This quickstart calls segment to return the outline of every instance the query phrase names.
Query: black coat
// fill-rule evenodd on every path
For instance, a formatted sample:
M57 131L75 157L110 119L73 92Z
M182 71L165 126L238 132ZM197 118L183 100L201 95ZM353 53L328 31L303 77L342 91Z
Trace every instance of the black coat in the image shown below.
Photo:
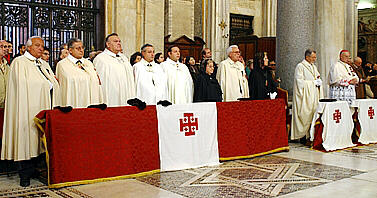
M216 78L213 77L205 73L200 73L195 84L194 91L194 102L221 102L222 100L222 93L221 88Z
M251 99L255 100L259 100L270 99L269 95L267 94L270 93L277 92L277 83L273 80L271 71L266 67L263 69L259 67L255 67L251 72L249 76L248 83L249 81L249 94ZM266 84L266 79L267 81L267 87Z

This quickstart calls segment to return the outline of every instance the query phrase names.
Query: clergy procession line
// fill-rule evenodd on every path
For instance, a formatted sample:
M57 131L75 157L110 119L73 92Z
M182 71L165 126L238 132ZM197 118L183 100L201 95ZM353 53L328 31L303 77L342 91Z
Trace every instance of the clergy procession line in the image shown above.
M206 48L202 51L202 59L200 68L195 68L195 62L189 56L186 60L187 66L179 61L180 57L180 49L176 46L170 46L167 51L168 56L165 61L161 53L155 54L153 45L147 44L141 47L141 56L139 62L136 54L131 62L137 62L133 66L123 53L121 41L116 33L112 33L105 38L106 47L104 51L96 55L93 61L84 58L84 50L83 41L73 37L60 52L61 60L56 64L56 68L52 68L46 61L48 58L42 37L34 36L29 38L26 44L26 51L12 61L9 67L7 59L1 59L0 107L5 107L4 123L1 152L1 160L13 160L18 162L18 169L21 187L30 185L30 178L36 173L35 166L35 158L44 152L37 128L33 121L34 116L42 110L46 110L58 106L70 106L74 108L85 108L91 105L105 104L110 107L125 106L130 99L137 98L149 105L155 105L160 101L168 101L174 104L183 104L195 102L221 102L236 101L240 98L263 99L275 99L277 90L277 83L273 78L268 66L269 61L266 53L257 53L254 67L246 68L237 45L231 45L226 52L229 57L218 65L213 61L210 49ZM307 136L311 120L318 103L319 99L323 97L321 78L315 65L316 55L315 50L306 50L304 60L296 66L293 102L292 139L298 139ZM362 82L353 72L348 64L349 51L341 51L340 60L332 69L330 73L330 88L332 97L348 101L355 98L354 89L355 85ZM0 57L4 57L4 50L5 41L0 41Z

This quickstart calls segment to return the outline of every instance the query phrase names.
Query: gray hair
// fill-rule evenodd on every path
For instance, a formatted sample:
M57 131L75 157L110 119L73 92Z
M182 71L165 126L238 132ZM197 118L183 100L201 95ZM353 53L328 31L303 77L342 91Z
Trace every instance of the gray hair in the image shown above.
M316 53L316 51L312 49L307 49L305 52L305 58L312 55L312 53Z
M236 45L232 45L228 47L226 51L227 55L229 56L229 55L232 51L233 48L238 48L238 46Z
M68 41L67 46L68 44L68 49L71 48L73 48L73 44L79 42L83 43L82 42L80 39L76 38L72 38Z
M32 39L37 38L38 38L42 39L42 41L44 40L39 36L33 36L29 38L26 43L26 47L32 46Z

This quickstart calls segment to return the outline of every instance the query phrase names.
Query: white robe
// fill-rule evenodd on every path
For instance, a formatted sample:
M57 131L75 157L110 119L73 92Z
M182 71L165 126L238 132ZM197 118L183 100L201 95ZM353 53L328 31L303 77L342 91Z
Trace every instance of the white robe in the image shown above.
M10 69L6 96L4 122L2 143L1 158L3 160L16 160L14 161L28 160L44 152L40 138L40 134L33 120L36 115L41 111L51 109L55 104L59 104L59 85L53 74L48 63L40 59L42 73L38 68L34 57L26 51L25 54L13 60ZM51 94L50 90L52 90L52 98Z
M339 60L339 61L330 68L329 79L329 83L330 87L329 90L329 94L330 98L346 101L350 104L356 99L356 96L355 85L350 85L349 82L350 80L355 79L359 82L359 79L357 75L353 70L351 66Z
M242 63L238 61L236 62L232 61L229 57L227 59L221 62L217 71L216 77L221 87L223 94L223 100L224 102L231 101L237 101L238 98L248 98L249 96L249 91L248 82L246 78L246 73L244 69L244 67Z
M100 85L100 81L92 63L88 60L84 59L80 59L83 69L79 68L79 66L75 63L79 60L70 55L68 57L58 62L56 69L56 74L59 81L60 88L61 92L61 106L71 106L74 108L85 108L90 105L94 105L103 103L102 89Z
M6 91L7 84L10 68L5 58L3 58L3 62L0 66L0 108L4 108L5 107L5 103Z
M193 81L190 73L186 65L183 64L178 62L179 61L175 62L169 58L166 58L168 59L164 62L160 64L168 78L168 99L171 103L176 104L181 104L192 103L193 101Z
M305 60L304 60L296 66L295 73L293 96L292 120L291 129L291 138L292 140L301 138L305 136L309 137L309 131L312 120L317 108L319 101L319 99L323 98L323 92L322 87L316 87L314 81L319 78L320 74L317 68L314 64L311 64Z
M167 79L166 75L160 65L154 62L148 63L145 59L143 59L134 65L134 69L136 88L136 94L139 99L146 102L146 104L151 105L156 105L158 101L163 100L168 100L168 96ZM151 66L148 66L149 63Z
M122 53L118 53L119 57L115 57L117 55L106 49L101 53L94 59L94 64L97 71L100 77L102 85L104 100L107 105L111 107L118 106L123 106L127 105L127 100L135 98L136 94L134 74L133 73L133 69L128 59Z

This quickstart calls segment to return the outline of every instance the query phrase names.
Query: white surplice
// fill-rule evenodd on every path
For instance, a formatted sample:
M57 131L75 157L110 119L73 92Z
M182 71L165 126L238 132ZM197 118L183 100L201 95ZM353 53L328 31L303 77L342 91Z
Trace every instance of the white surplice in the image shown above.
M134 69L136 89L136 94L139 99L146 102L146 104L151 105L156 105L158 101L163 100L168 100L168 96L167 79L166 75L160 65L153 61L149 63L144 59L134 65Z
M74 58L71 54L68 57L58 62L56 69L56 74L59 81L60 88L61 92L61 106L71 106L74 108L85 108L90 105L94 105L103 103L102 89L100 85L100 81L92 63L88 60L83 58L79 59ZM76 63L80 60L80 64Z
M346 101L350 104L356 99L356 95L355 86L348 83L353 79L357 79L355 80L359 81L359 79L357 75L353 70L351 66L339 60L339 61L330 68L329 77L329 97L335 99L341 100L342 101Z
M312 120L317 108L320 98L323 98L323 92L322 87L317 87L314 82L320 75L317 68L314 64L311 64L305 60L304 60L296 66L295 73L293 96L292 120L291 129L291 138L292 140L301 138L305 136L309 137L309 130Z
M219 64L219 68L218 68L216 77L221 87L223 94L223 100L224 102L231 101L237 101L238 98L248 98L249 96L249 91L248 82L246 78L246 73L244 69L244 67L242 63L238 61L236 62L233 61L229 58L226 59Z
M164 62L160 64L164 71L167 76L168 82L168 99L171 103L176 104L181 104L192 103L193 101L193 81L190 73L186 65L174 61L169 58L166 58L168 59Z
M33 120L36 115L41 111L50 109L57 104L59 104L59 85L48 63L40 59L37 59L27 52L25 54L13 60L10 69L6 96L4 120L2 143L1 158L3 160L13 160L17 161L28 160L44 152L40 138L40 134Z
M102 85L104 100L107 105L112 107L115 106L123 106L127 105L127 100L135 98L136 94L134 74L133 73L133 69L129 61L126 56L121 53L116 54L112 52L105 48L104 52L100 53L94 60L94 64L97 71L100 77Z

